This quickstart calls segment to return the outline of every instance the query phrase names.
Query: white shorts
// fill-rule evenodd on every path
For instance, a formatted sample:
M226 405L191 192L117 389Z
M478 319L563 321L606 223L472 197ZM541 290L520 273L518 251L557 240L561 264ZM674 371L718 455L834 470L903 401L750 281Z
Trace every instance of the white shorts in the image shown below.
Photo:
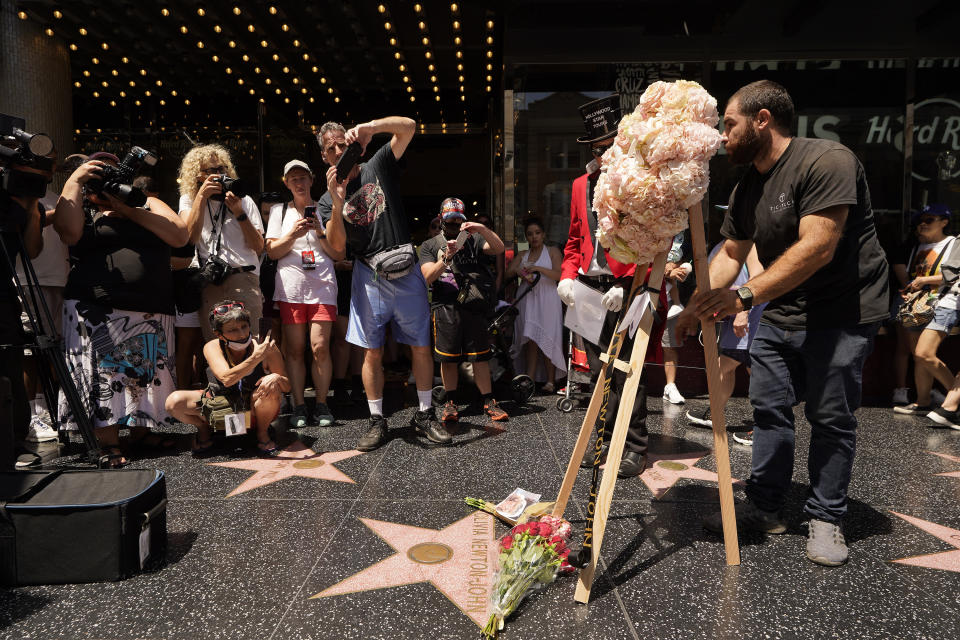
M175 316L174 323L174 327L193 328L199 328L201 327L199 315L199 311L195 311L182 314L178 311Z

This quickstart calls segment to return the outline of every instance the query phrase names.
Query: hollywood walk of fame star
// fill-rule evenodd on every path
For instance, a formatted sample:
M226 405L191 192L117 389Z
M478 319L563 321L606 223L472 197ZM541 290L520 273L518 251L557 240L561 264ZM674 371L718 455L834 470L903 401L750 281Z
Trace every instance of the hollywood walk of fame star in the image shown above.
M226 497L231 497L289 477L296 476L340 482L353 483L356 482L332 465L337 462L363 453L356 450L333 452L319 454L304 445L301 441L297 440L283 450L277 458L255 459L225 462L207 463L210 465L255 471L256 473L230 492Z
M396 553L311 597L319 598L425 582L429 582L479 626L485 625L489 617L489 594L498 551L493 515L479 510L439 530L430 529L365 518L359 519L390 546Z
M893 562L915 566L956 572L960 572L960 530L954 529L892 511L890 512L948 544L954 546L957 550L929 554L898 559Z
M960 463L960 457L953 456L946 454L939 453L928 451L927 453L938 456L947 460L955 462ZM960 478L960 471L956 471L952 472L948 472L936 474L936 475L941 476L949 477Z
M680 478L706 481L716 483L718 478L716 473L695 466L699 460L711 453L708 451L665 454L648 453L648 465L640 477L656 499L662 498ZM742 485L743 481L734 479L733 484Z

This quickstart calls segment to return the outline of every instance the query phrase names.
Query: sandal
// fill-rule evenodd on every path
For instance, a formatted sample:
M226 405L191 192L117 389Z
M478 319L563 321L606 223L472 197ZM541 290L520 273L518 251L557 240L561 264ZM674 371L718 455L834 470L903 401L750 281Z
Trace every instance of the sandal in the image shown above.
M275 458L282 452L280 448L275 442L271 448L265 448L263 447L273 441L269 440L265 442L258 441L257 445L258 455L259 457L268 458Z
M212 438L204 441L197 441L191 452L192 457L197 458L207 458L212 456L215 454L214 449L214 442Z
M101 448L101 455L99 459L99 464L100 468L118 469L129 465L130 461L127 459L118 445L103 445Z

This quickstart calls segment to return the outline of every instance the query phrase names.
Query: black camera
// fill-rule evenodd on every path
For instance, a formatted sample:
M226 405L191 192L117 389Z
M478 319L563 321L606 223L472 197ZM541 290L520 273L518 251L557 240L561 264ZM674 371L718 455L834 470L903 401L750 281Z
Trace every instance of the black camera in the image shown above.
M238 178L232 178L222 175L213 180L221 185L221 192L210 197L211 200L221 201L224 200L226 193L231 192L238 197L242 198L249 194L244 183Z
M211 255L205 262L196 277L200 280L201 287L207 284L220 285L230 274L231 268L227 262L215 255Z
M97 194L106 193L114 196L127 205L133 207L142 207L146 202L146 195L138 188L131 186L134 176L143 165L154 166L158 160L156 155L138 146L133 146L118 166L105 165L101 167L99 177L89 179L85 185L89 191Z
M22 119L0 113L0 189L13 196L33 198L43 197L46 193L46 186L51 181L54 162L52 155L54 148L52 140L45 134L33 134L24 131L25 121ZM32 169L37 171L26 171L22 169Z

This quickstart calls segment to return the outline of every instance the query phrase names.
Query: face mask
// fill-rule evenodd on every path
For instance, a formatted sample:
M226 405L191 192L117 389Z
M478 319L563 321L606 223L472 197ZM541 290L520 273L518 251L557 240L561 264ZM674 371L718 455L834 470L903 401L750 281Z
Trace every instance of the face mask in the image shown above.
M224 341L227 342L228 346L238 349L244 349L249 346L252 342L253 338L251 332L246 339L238 341L230 340L224 337Z
M591 175L597 171L600 167L599 161L595 158L589 161L586 165L586 172Z

